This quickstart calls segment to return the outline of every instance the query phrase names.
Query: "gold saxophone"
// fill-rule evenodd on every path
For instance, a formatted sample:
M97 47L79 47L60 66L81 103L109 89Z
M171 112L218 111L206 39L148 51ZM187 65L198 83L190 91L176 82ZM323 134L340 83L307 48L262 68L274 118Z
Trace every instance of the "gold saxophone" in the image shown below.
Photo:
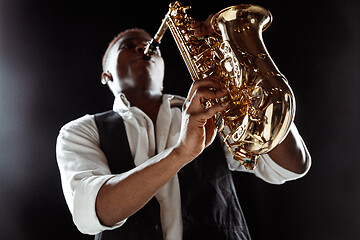
M167 28L170 29L189 71L193 81L212 75L218 75L229 91L225 98L208 101L208 106L220 101L226 101L230 104L227 109L215 116L217 128L233 158L249 169L255 168L259 155L269 152L282 142L288 133L295 114L295 100L294 95L285 77L281 74L269 55L263 42L261 32L269 26L272 20L271 12L257 5L244 4L226 8L214 15L211 22L211 26L216 31L212 35L202 38L194 37L194 29L190 26L195 20L185 12L191 7L185 7L179 2L170 3L169 9L158 31L144 52L145 56L150 57L156 51Z

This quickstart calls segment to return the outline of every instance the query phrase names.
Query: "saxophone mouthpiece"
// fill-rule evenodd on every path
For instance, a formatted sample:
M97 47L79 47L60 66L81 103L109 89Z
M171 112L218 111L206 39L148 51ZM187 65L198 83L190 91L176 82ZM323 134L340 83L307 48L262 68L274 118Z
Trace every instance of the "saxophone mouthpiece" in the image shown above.
M145 49L143 57L143 59L148 60L150 60L152 55L154 55L159 49L160 42L158 42L153 38L149 43Z
M162 38L168 27L167 22L169 18L171 12L170 9L168 13L167 13L154 37L152 39L147 46L144 52L144 57L142 58L149 60L153 54L154 54L159 50L159 46Z

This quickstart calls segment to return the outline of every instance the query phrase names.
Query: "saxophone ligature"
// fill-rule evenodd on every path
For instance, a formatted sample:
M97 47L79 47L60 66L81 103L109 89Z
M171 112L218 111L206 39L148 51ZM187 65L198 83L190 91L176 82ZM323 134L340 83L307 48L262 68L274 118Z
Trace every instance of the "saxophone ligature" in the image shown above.
M262 7L256 5L244 4L229 7L222 10L212 17L211 26L215 32L209 36L198 38L194 36L194 30L190 25L195 21L186 11L191 7L185 7L179 2L174 2L169 5L169 10L162 22L161 26L144 52L144 56L148 58L156 51L165 32L169 28L174 38L191 76L194 81L214 74L218 76L227 88L229 93L225 98L212 101L226 101L230 104L227 109L215 116L215 120L218 131L234 159L238 161L247 169L252 169L256 167L259 155L269 152L282 142L288 133L295 114L295 100L294 95L285 77L280 72L271 58L262 40L262 32L271 24L272 16L270 12Z

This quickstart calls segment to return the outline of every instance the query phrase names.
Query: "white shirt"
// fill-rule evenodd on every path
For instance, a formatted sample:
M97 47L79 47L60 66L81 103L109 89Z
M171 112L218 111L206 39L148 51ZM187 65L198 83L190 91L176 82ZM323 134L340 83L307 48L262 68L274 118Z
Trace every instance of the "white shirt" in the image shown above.
M109 179L116 176L110 172L105 155L100 148L98 131L93 115L86 115L65 125L60 131L57 141L56 151L64 195L75 224L82 233L95 234L105 230L109 230L119 227L125 223L126 219L110 227L105 226L100 223L95 210L95 203L97 194L102 185ZM136 167L155 155L155 149L160 152L174 145L178 140L181 123L181 112L179 108L170 106L179 102L177 97L170 95L164 95L162 104L159 110L157 121L154 127L150 118L137 107L131 107L124 94L120 94L115 98L113 110L119 113L123 118L132 156ZM155 195L160 205L160 215L165 239L182 239L182 222L179 185L177 174ZM287 170L278 165L267 155L260 156L257 167L253 170L247 170L238 162L234 160L229 152L225 151L230 170L251 172L268 183L280 184L286 181L299 178L306 174L311 164L311 159L304 143L303 145L307 156L307 171L302 174L297 174ZM116 174L121 177L126 177L126 173Z

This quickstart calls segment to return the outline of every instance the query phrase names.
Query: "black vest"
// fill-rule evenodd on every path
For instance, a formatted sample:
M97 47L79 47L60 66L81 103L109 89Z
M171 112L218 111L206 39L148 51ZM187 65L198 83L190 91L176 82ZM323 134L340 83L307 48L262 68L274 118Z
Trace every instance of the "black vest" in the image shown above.
M199 157L187 165L179 171L178 175L180 187L183 225L183 239L216 239L223 240L232 239L251 239L235 190L231 174L228 168L222 148L219 140L217 138L212 145L205 149ZM131 155L123 121L120 115L113 111L109 111L104 113L96 114L95 119L98 128L100 140L100 146L107 158L110 169L112 173L119 173L127 171L135 167L134 162ZM143 208L127 219L126 223L122 226L116 229L109 231L105 231L95 236L95 240L113 240L117 239L121 240L125 239L132 240L152 240L163 239L159 211L159 205L154 196Z

